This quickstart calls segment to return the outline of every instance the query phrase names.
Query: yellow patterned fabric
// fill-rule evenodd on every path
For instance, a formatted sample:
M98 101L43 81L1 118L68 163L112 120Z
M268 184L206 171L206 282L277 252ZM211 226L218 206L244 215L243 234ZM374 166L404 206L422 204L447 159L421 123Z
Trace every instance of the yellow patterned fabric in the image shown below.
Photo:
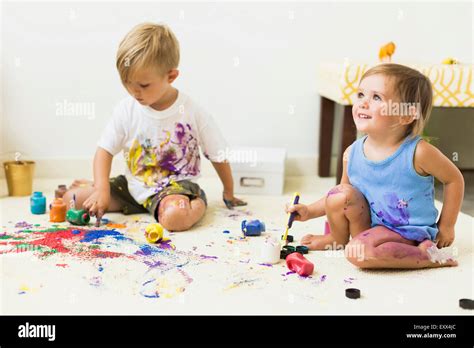
M405 64L404 64L418 70L430 78L433 88L433 105L436 107L474 107L474 89L473 74L474 66L469 64L461 64L449 65L439 64L433 65ZM343 105L351 105L355 102L358 83L361 77L374 64L352 63L325 63L320 65L318 76L318 90L319 94L336 102Z

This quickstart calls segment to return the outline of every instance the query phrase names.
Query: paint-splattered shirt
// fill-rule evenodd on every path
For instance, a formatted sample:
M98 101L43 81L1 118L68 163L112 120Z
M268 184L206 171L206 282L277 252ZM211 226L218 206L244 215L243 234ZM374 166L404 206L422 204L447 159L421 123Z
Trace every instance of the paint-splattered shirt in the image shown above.
M414 167L414 156L417 144L422 139L418 136L413 138L407 137L397 150L389 157L381 161L372 161L366 158L362 147L367 136L354 141L351 149L348 164L348 176L350 183L364 195L370 206L372 227L379 225L385 226L410 240L422 241L426 239L434 240L438 232L437 221L438 212L434 204L434 176L422 176L417 173Z
M165 187L173 180L194 180L200 176L200 148L207 159L216 162L224 162L227 144L212 117L185 94L179 91L177 100L166 110L158 111L148 106L142 105L130 96L121 101L114 110L113 116L106 127L97 145L104 149L114 156L123 150L126 165L126 175L130 193L138 203L142 204Z

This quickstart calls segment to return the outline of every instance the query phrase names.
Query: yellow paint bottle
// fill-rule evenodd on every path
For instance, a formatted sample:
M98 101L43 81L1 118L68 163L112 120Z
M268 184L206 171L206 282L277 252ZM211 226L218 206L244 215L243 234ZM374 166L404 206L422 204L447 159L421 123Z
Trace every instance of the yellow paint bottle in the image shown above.
M149 224L145 229L145 236L148 242L151 243L155 243L162 240L164 235L164 230L160 223L154 223L153 224Z

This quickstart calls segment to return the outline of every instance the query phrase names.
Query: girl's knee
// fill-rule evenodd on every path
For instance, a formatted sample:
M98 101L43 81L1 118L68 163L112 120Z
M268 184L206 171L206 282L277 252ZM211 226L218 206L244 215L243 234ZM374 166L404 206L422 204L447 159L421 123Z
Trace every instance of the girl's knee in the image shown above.
M325 204L326 210L333 211L343 211L349 219L352 217L356 217L360 215L361 211L365 209L367 214L369 214L368 207L364 196L358 189L353 186L349 184L340 184L331 189L328 193L326 199ZM353 212L353 209L349 210L348 211L348 207L356 205L361 209L356 209L357 211Z
M340 209L346 207L349 202L354 195L356 189L352 185L348 184L339 184L331 189L328 193L325 200L326 208L330 209Z

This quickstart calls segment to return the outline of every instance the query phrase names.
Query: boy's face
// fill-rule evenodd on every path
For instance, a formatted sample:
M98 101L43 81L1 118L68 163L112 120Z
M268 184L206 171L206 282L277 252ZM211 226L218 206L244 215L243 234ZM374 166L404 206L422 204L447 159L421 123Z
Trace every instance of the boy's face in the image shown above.
M381 74L377 74L366 77L362 80L359 87L356 101L353 106L353 118L358 131L369 134L382 134L393 131L393 128L400 127L402 122L401 117L393 115L389 107L395 103L399 103L399 99L394 91L392 80Z
M154 69L145 69L138 71L134 74L133 78L126 82L125 86L127 90L140 104L149 106L155 104L159 104L167 95L171 87L171 83L175 80L179 73L177 69L173 69L164 74L160 73Z

